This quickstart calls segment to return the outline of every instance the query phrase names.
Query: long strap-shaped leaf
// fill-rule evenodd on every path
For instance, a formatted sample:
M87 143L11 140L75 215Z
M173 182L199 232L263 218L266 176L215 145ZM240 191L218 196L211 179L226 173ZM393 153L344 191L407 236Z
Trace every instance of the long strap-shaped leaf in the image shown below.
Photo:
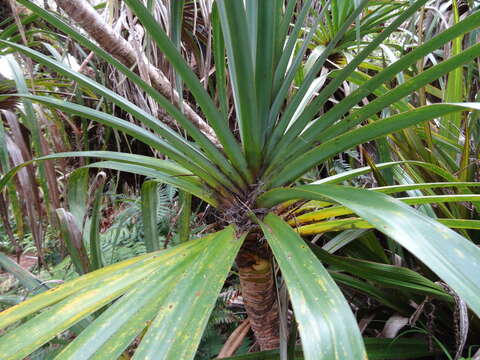
M223 34L219 17L217 4L215 1L212 6L211 21L212 30L213 52L215 67L215 71L219 106L223 117L224 117L226 122L228 118L229 101L227 91L226 65L225 50L225 45L223 37Z
M28 299L17 306L8 309L0 313L0 328L2 329L31 314L46 307L56 303L64 299L74 293L94 283L96 283L107 277L114 276L119 276L127 271L133 273L138 268L142 268L143 272L147 263L151 262L153 257L152 253L148 255L132 258L94 272L92 272L68 282L58 287L43 293L33 298Z
M12 178L16 173L24 167L36 161L43 161L71 157L95 157L112 161L106 162L99 162L89 165L89 167L105 167L121 171L125 171L140 174L151 177L186 191L204 200L213 206L217 206L217 200L211 190L202 184L191 172L172 162L134 154L109 152L105 151L89 151L87 152L74 152L53 154L24 163L12 169L0 179L0 189L2 189Z
M263 144L266 118L259 118L257 103L255 83L255 74L251 48L251 39L249 36L245 8L243 2L234 0L221 0L217 3L223 31L229 64L229 71L232 84L235 107L242 141L245 154L248 162L253 171L259 170L261 159L261 152ZM270 4L274 4L269 0L263 2Z
M201 153L190 144L186 142L187 145L182 147L173 146L156 135L139 126L109 114L84 106L57 99L52 97L38 96L26 96L22 96L31 99L46 105L51 106L71 114L77 114L119 130L134 137L146 144L151 146L197 174L212 185L218 181L233 186L229 180ZM215 180L212 178L221 178L224 180ZM209 169L209 171L204 170Z
M432 204L455 202L476 202L480 201L480 195L461 194L463 195L433 195L397 198L399 200L409 205ZM342 206L334 206L306 213L295 217L288 222L292 225L297 224L303 224L321 220L336 216L348 215L352 213L352 210Z
M148 94L168 113L179 123L182 127L201 147L213 162L215 162L223 171L241 184L243 180L239 176L231 164L227 161L225 157L205 135L190 121L186 118L180 110L166 98L131 70L66 23L48 11L33 3L27 0L19 0L20 3L40 16L58 29L67 34L78 42L78 43L92 51L98 56L113 66Z
M340 71L337 77L330 82L320 93L318 97L316 97L314 101L304 112L294 125L291 130L286 133L285 136L282 136L285 125L279 126L272 136L275 139L270 142L271 145L277 145L275 140L277 138L281 141L275 148L281 150L286 144L290 144L293 139L304 129L310 119L317 113L319 108L324 105L327 100L359 65L364 60L392 33L397 30L399 26L424 4L427 0L418 0L396 19L369 43L367 47L354 57L345 68ZM288 119L283 120L288 122Z
M127 112L131 114L145 124L165 138L169 143L174 144L178 148L183 150L191 146L187 141L153 116L116 93L91 79L75 71L66 65L25 46L10 42L4 42L13 48L25 54L35 60L75 80L81 84L91 89L95 92L105 97Z
M141 206L143 223L144 237L144 241L147 253L161 249L158 233L157 213L158 193L158 183L154 181L145 181L141 187Z
M143 281L99 317L56 358L59 359L96 359L117 358L145 326L157 316L164 314L164 322L173 321L183 332L184 336L179 335L174 329L161 333L164 341L152 344L145 338L145 345L140 345L156 351L155 347L168 348L174 352L179 351L178 356L164 357L155 354L154 359L187 359L185 353L194 353L207 320L230 267L243 239L235 239L234 228L230 227L210 236L206 246L201 254L188 255L179 261L185 264L180 273L176 273L176 277L162 278L162 274L156 274ZM176 339L170 343L168 339ZM180 291L184 296L178 296ZM142 355L136 355L143 359Z
M353 93L341 102L335 111L342 111L341 114L347 111L365 96L371 93L373 89L377 88L406 68L420 58L432 52L457 36L477 28L480 17L480 13L474 13L462 21L443 32L421 46L404 56L368 81ZM310 120L319 109L319 104L313 103L310 110L306 110L309 114ZM315 132L318 133L315 128Z
M267 188L279 186L291 182L303 174L309 169L336 154L352 147L399 130L449 113L471 109L480 109L480 103L465 103L461 104L435 104L418 108L414 110L383 119L357 129L352 130L344 134L330 140L305 153L296 159L290 162L268 182L267 183ZM267 174L279 170L272 165L267 171Z
M267 192L259 198L258 205L262 207L270 207L284 201L292 199L331 200L349 208L378 229L399 243L422 261L441 278L449 284L470 307L476 314L480 316L480 278L472 275L480 273L480 249L455 232L397 200L386 195L362 189L324 184L300 186L292 189L277 189Z
M288 94L291 89L292 83L304 59L304 56L321 21L323 19L324 13L328 8L328 4L323 4L321 11L314 17L313 22L309 27L308 33L304 39L301 47L294 55L292 52L293 48L288 49L292 41L296 44L298 33L294 33L300 28L303 21L302 15L306 9L310 10L311 4L307 1L303 6L302 12L297 20L293 31L289 36L283 56L289 58L291 63L286 73L282 75L282 81L279 90L275 93L275 97L269 112L269 132L271 131ZM291 118L297 105L290 103L283 113L282 118ZM339 40L344 32L339 32L328 46L332 50L336 44L336 40ZM308 76L303 82L301 88L310 88L310 84L308 84ZM277 136L284 132L276 128L272 135ZM329 51L325 48L325 59ZM319 66L315 74L316 75L321 67ZM300 94L300 100L304 97ZM271 138L267 140L271 143ZM349 26L346 24L345 29ZM290 54L286 52L290 50ZM313 75L313 72L308 73ZM299 92L303 90L299 89Z
M87 165L87 167L104 168L132 173L149 177L158 181L178 187L178 188L198 197L199 198L214 206L218 205L217 199L204 187L193 184L182 177L176 177L167 176L163 173L155 170L151 168L140 165L114 161L101 161L103 162L98 162Z
M114 273L109 276L102 276L97 282L94 277L89 285L81 290L77 289L72 295L54 305L35 317L4 335L0 340L0 358L14 360L23 358L58 334L69 328L80 320L98 310L123 294L140 281L159 269L160 265L164 272L178 267L179 259L183 259L188 254L197 253L204 248L205 242L199 242L196 246L182 247L183 252L175 256L165 257L161 256L153 257L152 261L148 262L144 266L128 272ZM31 299L31 303L39 302L44 306L50 295L55 299L55 288ZM12 309L25 307L22 303Z
M438 175L442 178L450 182L455 182L459 180L449 172L434 164L419 161L409 160L404 160L402 161L388 162L384 163L376 164L376 168L379 169L396 168L402 165L418 166L428 171ZM364 174L372 172L374 170L369 166L359 168L350 170L315 181L313 184L322 184L326 183L335 184L339 184Z
M275 59L275 49L278 40L276 30L281 19L280 17L281 13L279 7L283 4L275 0L257 1L257 10L256 43L256 56L254 57L255 67L255 87L257 92L258 120L261 131L260 136L264 137L268 137L265 127L267 126L268 114L272 98L273 74ZM263 145L265 138L259 139Z
M18 327L9 332L0 339L0 358L9 360L22 359L34 350L61 332L67 329L81 319L97 310L123 294L139 285L141 281L152 274L151 279L156 282L167 277L172 278L167 281L168 287L177 282L185 268L190 267L190 261L207 249L222 243L221 237L209 235L201 239L185 243L177 247L168 250L150 254L146 257L142 256L136 264L134 258L125 263L132 266L121 267L119 271L107 271L111 269L117 270L119 265L113 265L88 274L73 281L39 295L4 312L0 317L5 325L26 316L49 305L55 304L40 314ZM73 286L72 284L82 284L84 288ZM228 234L233 233L233 229L229 228ZM237 241L235 245L241 242Z
M344 271L350 272L351 274L374 282L383 286L415 292L423 294L433 295L452 302L452 297L445 292L441 286L426 278L414 271L407 268L357 259L338 256L330 254L317 245L313 244L308 244L317 257L324 263L335 266Z
M18 32L18 27L16 23L16 22L12 24L3 29L1 34L0 35L0 39L8 39L8 38L13 36L14 34ZM31 15L27 17L22 17L21 22L21 24L26 25L30 24L38 19L38 15Z
M455 37L478 27L478 22L480 18L480 13L474 13L462 21L443 32L428 42L404 56L358 88L338 104L322 117L322 121L318 121L310 127L307 135L309 139L316 139L322 132L325 129L339 119L354 106L380 86L420 58L430 53ZM330 94L325 99L321 94L303 113L293 126L290 128L276 148L279 152L272 152L275 156L276 161L286 161L282 158L286 154L293 154L291 146L287 149L284 145L290 145L292 139L303 131L308 123L320 109ZM295 153L300 153L311 145L303 139L297 139L295 143ZM340 79L342 77L341 72L339 72ZM347 77L351 72L349 70ZM328 88L330 92L333 89Z
M364 338L364 340L369 360L389 360L403 358L413 359L426 357L432 355L433 351L429 350L427 345L423 339L405 338L398 337L394 339L378 338ZM226 358L224 360L279 360L279 350L269 350L260 352L244 354ZM295 360L303 360L304 356L299 345L294 348Z
M275 70L273 82L273 93L277 94L282 84L295 46L299 37L300 32L312 6L312 0L306 0L302 6L301 10L295 14L295 21L290 32L288 31L291 26L292 20L291 18L294 12L296 1L289 1L281 27L280 32L281 39L279 39L285 43L280 44L282 52ZM323 6L327 7L328 5Z
M196 172L203 173L208 177L215 177L222 178L221 182L234 189L230 179L212 165L209 160L197 149L185 139L147 112L102 85L83 75L73 70L64 64L27 47L10 42L6 42L10 46L26 54L37 61L75 80L91 89L95 92L105 97L152 129L163 137L166 141L157 140L156 143L163 143L162 152L170 156L184 166L189 167L188 163L176 154L181 152L194 162L203 163L202 167L198 166ZM43 97L35 97L34 100L52 104L52 105L65 111L73 111L72 106L67 102L63 102L53 98ZM93 118L97 121L107 118L116 119L115 117L107 114L101 115L101 112L76 105L75 110L78 113L84 115L89 112ZM116 124L122 124L126 127L131 127L128 122L119 120ZM202 169L203 165L210 169L207 175ZM167 146L167 143L173 145L174 148ZM155 136L150 134L151 141ZM98 116L93 115L95 112Z
M354 229L369 229L374 227L366 221L358 218L346 218L348 219L343 219L319 222L301 226L297 225L296 229L302 236L319 234L321 233L333 231L340 231ZM473 229L477 230L480 229L480 220L448 219L435 219L440 223L450 228L459 229Z
M318 74L324 65L327 59L335 48L338 42L340 41L357 17L363 11L369 0L363 0L357 5L335 34L308 72L300 87L291 100L281 117L269 143L269 150L271 151L273 147L282 136L284 132L298 108ZM270 116L276 118L282 104L284 103L287 91L291 86L292 79L288 79L287 75L286 89L282 92L283 88L279 92L276 99L277 103L272 105L272 112ZM310 45L310 40L308 37L305 41L306 46ZM323 16L323 12L326 7L323 7L319 17ZM382 39L386 34L381 34ZM295 73L298 71L295 68Z
M149 328L133 359L157 359L161 360L180 359L188 360L193 358L213 307L234 260L244 240L244 236L237 240L234 228L230 227L214 237L197 262L190 267L181 277L175 280L175 285L162 305L161 309ZM173 283L169 288L173 288Z
M462 65L467 63L480 55L480 43L464 50L461 54L454 56L427 70L415 77L391 90L384 95L379 97L372 102L356 111L347 117L341 120L341 123L329 129L321 135L321 140L324 141L332 137L342 133L354 126L398 100L410 94L422 86L439 78L451 69L461 68Z
M480 183L476 182L440 182L436 183L427 183L407 184L388 186L372 188L372 190L388 194L402 192L410 190L431 189L438 188L457 187L461 189L467 187L476 187L480 186Z
M209 121L220 141L224 147L225 152L230 160L240 172L244 176L250 180L250 175L248 171L246 162L238 143L230 130L227 123L224 119L211 98L179 52L152 15L139 0L126 0L127 5L135 12L149 34L167 58L190 90Z
M101 359L110 358L117 359L133 340L148 324L153 318L167 295L165 288L185 271L189 264L184 263L174 269L169 269L167 274L161 266L147 277L140 281L127 293L107 309L86 329L57 356L55 360L66 359ZM188 259L193 261L198 254L189 254Z
M82 157L99 158L107 160L111 160L141 165L155 169L169 175L187 177L191 179L196 179L195 183L200 183L198 178L193 175L190 171L171 161L158 159L153 157L143 155L110 151L80 151L76 152L66 152L47 155L22 164L18 167L21 168L38 161L42 161L74 157ZM4 178L8 181L12 178L7 176L8 172L0 183L0 187L4 185Z
M340 290L321 263L302 239L292 228L276 215L269 214L261 225L265 236L276 258L286 282L299 327L305 359L310 360L331 360L335 359L350 360L366 359L366 353L360 332L355 318L346 300Z
M23 287L34 293L41 292L49 289L51 286L42 281L27 270L22 267L9 257L2 252L0 252L0 267L7 272L15 277Z
M469 192L468 187L476 187L480 186L480 183L472 182L441 182L439 183L424 183L400 185L372 188L368 189L371 190L381 192L385 194L389 194L402 192L412 190L429 190L439 188L457 187L458 190L466 194ZM305 204L291 211L291 214L296 214L310 212L307 214L312 214L311 212L321 209L325 206L331 205L331 203L320 202L316 201L310 201ZM404 198L409 205L413 205L417 204L415 200L410 201L409 198ZM431 200L436 201L432 198L437 195L431 195L427 197L427 203ZM458 198L458 201L475 201L474 197L469 200ZM302 219L303 215L295 217L295 223ZM288 202L282 205L283 208ZM418 203L422 203L421 198ZM332 216L336 216L340 214L330 215ZM317 182L313 182L312 184L317 184ZM330 182L322 182L326 184ZM302 222L309 221L307 220ZM415 197L411 198L415 199Z

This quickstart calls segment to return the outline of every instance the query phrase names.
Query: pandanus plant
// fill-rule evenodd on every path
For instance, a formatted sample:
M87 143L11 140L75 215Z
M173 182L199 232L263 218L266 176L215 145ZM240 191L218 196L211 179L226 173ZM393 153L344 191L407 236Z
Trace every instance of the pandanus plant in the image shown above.
M212 15L213 48L217 97L211 96L178 49L178 40L172 40L140 0L124 0L174 69L177 78L199 106L197 116L209 125L201 129L179 99L170 101L136 73L136 67L126 66L119 51L107 52L58 17L27 0L18 1L124 74L173 118L187 138L147 112L98 83L50 57L15 42L2 42L43 65L68 77L131 114L142 126L97 110L49 96L21 95L24 101L34 101L48 107L99 122L136 138L164 155L164 160L127 153L97 151L55 154L40 160L68 157L101 158L89 168L106 168L140 174L157 182L168 183L214 207L217 231L166 250L159 250L93 271L20 303L0 314L0 329L27 320L5 333L0 340L1 359L21 359L70 328L79 335L58 354L56 359L116 359L136 340L134 359L192 359L218 295L232 267L236 266L248 319L261 350L275 349L280 345L277 285L281 278L286 284L306 359L367 359L364 341L350 306L324 264L333 261L328 252L309 246L300 235L339 229L373 227L412 253L464 300L474 314L480 315L480 248L448 227L469 227L459 219L433 219L408 206L421 203L456 201L479 201L469 189L475 183L415 184L391 186L370 190L338 185L371 169L358 169L310 183L301 180L302 175L344 151L399 130L450 114L480 108L479 103L439 103L408 109L380 119L377 113L480 55L480 44L475 44L388 91L375 91L395 76L435 50L478 27L480 12L471 14L370 78L328 110L323 107L332 95L382 42L427 2L416 0L386 23L384 28L318 91L311 95L312 85L338 42L370 2L359 0L296 88L292 85L316 29L337 1L327 2L317 11L312 11L312 0L307 0L297 9L297 1L216 0ZM397 199L388 195L414 189L430 189L441 186L458 188L459 195ZM442 299L452 299L437 284L410 271L407 276L422 278L414 287ZM230 120L227 85L233 94L234 114ZM2 178L0 185L4 186L20 168L15 168ZM436 171L434 166L416 161L413 165ZM402 165L398 163L378 164L377 169ZM297 41L304 34L301 48L294 52ZM356 213L354 218L331 218ZM362 264L344 260L354 268ZM307 17L310 31L303 31ZM341 259L333 263L341 267Z

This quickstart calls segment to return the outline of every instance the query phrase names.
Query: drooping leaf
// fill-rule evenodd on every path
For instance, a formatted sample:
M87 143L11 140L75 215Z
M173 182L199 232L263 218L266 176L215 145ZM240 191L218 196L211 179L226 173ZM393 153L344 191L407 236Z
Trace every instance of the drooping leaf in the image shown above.
M288 189L277 189L267 192L258 199L258 206L269 207L286 200L295 199L329 200L334 201L350 209L362 218L393 239L417 257L441 278L451 286L476 314L480 315L480 301L477 295L480 291L480 279L470 276L480 271L480 249L474 244L433 219L426 216L397 200L386 195L366 190L342 186L324 184L322 185L309 185Z
M197 177L187 170L175 163L167 160L162 160L140 155L124 153L120 153L104 151L90 151L86 152L76 152L52 154L32 161L21 164L12 169L0 179L0 189L7 185L14 175L24 167L36 161L43 161L69 157L90 157L107 159L112 161L99 162L88 165L88 167L107 168L136 173L156 179L164 183L170 184L193 194L211 204L216 204L217 202L210 190L201 184ZM85 209L77 209L78 214L84 214ZM85 194L79 193L78 196L81 197Z
M356 359L367 359L361 335L354 316L344 296L323 266L304 242L302 238L281 219L270 213L261 224L265 236L281 269L287 285L301 336L303 349L306 359Z
M141 291L147 290L159 283L163 283L162 293L167 294L165 290L177 286L175 292L187 292L192 298L187 308L178 303L179 297L166 296L164 305L158 304L159 309L164 309L166 317L173 316L173 321L183 318L182 328L188 324L194 329L201 327L192 338L176 337L175 333L165 331L164 336L176 338L179 343L172 351L191 352L195 350L217 295L242 241L235 239L235 230L231 227L219 233L185 243L177 247L128 260L90 273L42 294L7 310L0 314L3 327L49 305L52 306L35 317L4 335L0 340L0 354L7 359L22 359L34 350L74 324L122 295L140 287ZM98 322L102 323L99 317L93 330L87 328L84 335L88 339L88 334L93 334L92 339L99 347L110 338L107 332L101 342L96 329ZM95 350L90 347L89 354L82 348L76 350L73 341L69 349L73 349L74 359L89 359ZM117 322L117 326L121 326L126 319L117 319L118 313L112 312ZM168 348L176 344L168 341L153 344L162 344ZM189 292L192 284L199 287L197 291ZM140 326L140 330L146 325L137 321L136 326ZM175 312L169 311L175 307L168 306L176 302ZM121 303L133 304L122 298ZM205 278L210 278L213 283L205 282ZM146 349L151 351L152 347L145 345ZM103 317L108 319L108 310ZM135 315L135 311L130 311L131 316ZM200 321L190 321L193 317ZM231 260L228 264L225 259Z
M436 296L451 301L451 297L443 291L442 287L429 280L416 272L410 269L402 267L356 259L332 255L318 246L313 244L309 244L312 250L322 263L333 265L338 268L361 278L369 280L386 287L401 288L414 292Z
M150 326L133 358L135 359L155 358L160 359L193 359L210 314L213 309L217 297L222 287L234 260L243 242L244 236L237 240L234 227L230 227L213 237L205 251L200 255L200 259L194 264L179 278L175 279L175 286L166 299L160 311Z

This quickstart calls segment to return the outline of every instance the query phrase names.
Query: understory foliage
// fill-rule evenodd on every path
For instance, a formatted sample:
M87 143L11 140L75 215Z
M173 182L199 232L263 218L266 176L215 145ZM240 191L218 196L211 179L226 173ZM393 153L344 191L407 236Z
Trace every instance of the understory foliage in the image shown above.
M370 0L201 0L49 1L17 0L0 4L0 265L4 270L0 292L0 359L8 359L353 359L478 359L480 355L480 250L479 187L480 121L480 3L475 0L374 1Z

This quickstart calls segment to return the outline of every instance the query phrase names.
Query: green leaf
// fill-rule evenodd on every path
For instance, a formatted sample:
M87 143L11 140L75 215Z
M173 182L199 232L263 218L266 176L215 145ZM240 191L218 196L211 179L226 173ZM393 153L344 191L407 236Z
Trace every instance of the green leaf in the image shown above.
M384 305L404 315L410 315L412 311L411 307L407 305L409 297L403 296L401 292L397 291L393 291L390 289L382 289L366 281L361 280L355 276L348 275L331 270L330 274L335 281L340 285L346 286L352 289L357 290L375 299Z
M362 62L392 33L424 4L427 0L418 0L397 18L368 44L361 52L354 57L345 68L338 72L338 74L320 93L299 118L287 133L279 136L278 132L282 129L281 127L272 135L274 138L278 136L281 141L276 144L274 140L271 145L276 145L275 148L278 152L272 151L271 154L281 158L280 154L286 146L290 145L295 138L305 127L330 97L348 77L352 73L353 73Z
M178 155L184 151L187 159L192 159L196 164L204 163L201 167L197 166L196 172L199 174L203 173L207 178L217 177L223 179L224 185L228 183L227 187L236 188L228 178L212 164L208 158L203 155L200 151L187 141L153 116L112 91L94 81L88 77L74 71L64 64L54 60L36 51L21 45L9 42L5 42L10 46L26 54L33 59L73 79L105 97L135 117L165 138L167 143L146 130L128 122L123 121L123 131L129 128L126 132L133 136L136 136L128 131L138 128L135 133L143 132L145 136L138 140L145 141L154 148L156 147L150 143L155 142L157 147L163 144L162 152L189 168L188 161L187 162ZM63 110L72 112L88 118L88 112L97 121L101 121L107 118L111 120L118 119L113 116L108 114L103 114L98 111L77 105L74 106L66 102L63 102L53 98L22 95L22 97L42 102ZM119 127L122 122L117 120L113 122ZM210 168L210 171L206 172L201 168ZM109 126L115 127L112 122ZM93 115L96 111L97 116Z
M202 240L196 240L204 243L203 250L192 255L184 254L176 261L182 264L175 272L163 272L159 270L138 284L127 294L99 316L92 325L88 328L64 350L58 359L94 359L117 358L130 343L153 319L166 311L165 321L173 321L178 320L187 323L179 324L184 329L189 330L201 327L204 320L208 317L231 264L242 241L236 239L231 227L220 232L208 236ZM149 344L148 338L144 338L145 343L139 345L150 348L158 346L182 353L187 347L196 348L195 342L199 340L198 336L190 337L177 337L178 342L187 341L183 345L183 349L175 349L175 344L162 342L157 344ZM184 283L195 282L189 296L193 299L191 304L186 302L178 303L181 298L172 297L171 291L185 291ZM225 255L229 263L222 263L222 259L212 260L210 256L203 256L210 253ZM163 335L167 340L177 336L168 330ZM209 280L198 281L197 275ZM154 359L163 359L164 357L155 356ZM179 359L188 359L180 355ZM201 274L197 274L193 271L198 270ZM198 332L201 335L203 329ZM187 314L183 313L187 309ZM219 249L215 250L218 245Z
M90 151L86 152L76 152L53 154L28 162L22 164L12 169L0 179L0 190L4 187L20 169L36 161L42 161L60 158L71 157L97 157L112 160L108 162L98 162L87 166L98 168L104 166L115 170L131 172L148 176L186 191L204 200L211 205L216 206L217 202L211 191L200 183L197 178L187 170L176 164L167 160L161 160L145 156L132 154L103 151Z
M267 119L258 117L258 112L255 83L255 74L251 48L251 39L247 30L247 17L243 2L234 0L219 0L217 4L225 41L229 66L230 77L232 84L235 106L243 147L247 160L252 171L254 173L258 170L261 164L261 152L263 145L265 124ZM269 0L263 0L267 4L274 4Z
M478 295L480 291L480 279L470 275L480 272L480 250L477 246L453 231L434 220L423 215L402 202L383 194L366 190L348 187L323 184L324 185L309 185L288 189L277 189L267 192L258 199L257 205L263 207L270 207L281 202L293 199L330 200L347 207L408 250L451 286L476 314L480 315L480 301Z
M376 164L377 169L385 169L393 167L394 170L401 169L400 165L412 166L419 167L427 171L437 175L451 183L458 183L460 189L462 188L461 184L455 176L446 170L434 164L419 161L406 160L400 161ZM334 175L313 182L312 184L321 184L325 183L336 184L353 179L354 178L368 173L372 171L371 167L368 166L350 170Z
M408 359L422 358L431 355L432 353L428 348L425 340L419 339L398 338L394 339L372 338L364 338L364 340L369 360L390 360L408 357ZM252 353L225 358L224 360L279 360L279 350L270 350L254 353ZM303 353L298 345L295 351L295 359L300 360L304 360Z
M207 188L193 184L187 180L180 177L175 178L167 175L154 169L140 165L114 161L103 161L101 162L96 162L86 166L90 168L105 168L115 170L128 172L149 177L159 182L169 184L175 186L192 194L212 205L216 206L218 203L216 198Z
M288 35L288 30L291 25L291 18L294 12L295 6L295 1L289 1L285 16L282 23L280 32L282 36L282 40L286 38L286 42L281 44L282 49L282 53L276 67L273 82L274 80L273 90L274 94L278 93L285 77L286 71L301 30L312 4L312 0L306 0L302 7L300 12L296 13L296 20L293 25L293 28Z
M151 321L161 306L166 296L165 288L177 277L181 276L186 270L188 263L183 263L173 268L169 268L167 274L161 267L139 282L127 293L108 308L81 334L64 349L57 359L92 359L118 358L133 340ZM189 257L190 262L196 257Z
M18 0L18 2L30 9L33 12L39 15L51 24L77 41L78 43L87 48L121 72L150 96L178 122L185 130L202 148L212 161L214 161L223 170L241 183L242 179L238 179L238 174L226 160L219 150L212 144L210 140L203 135L200 130L187 119L171 102L143 80L136 74L101 48L96 45L77 31L51 13L45 10L28 0Z
M294 160L289 162L280 172L276 166L271 165L267 173L274 171L276 173L267 183L267 188L279 186L293 181L317 164L322 162L330 157L355 146L399 130L449 113L468 110L469 109L480 109L480 103L463 103L459 104L435 104L418 108L414 110L389 117L347 132L325 142L311 150L301 155Z
M275 97L269 113L269 132L272 128L288 94L291 89L292 83L302 63L302 61L315 32L324 14L328 7L323 5L319 14L313 18L313 24L309 27L307 35L298 51L293 54L294 46L298 40L299 32L304 21L305 13L310 9L312 1L306 1L296 22L293 30L290 34L285 46L285 49L280 60L281 62L287 59L291 63L286 74L277 72L281 69L277 68L275 75L275 81L281 81L278 91L275 92ZM281 133L280 129L283 122L280 122L273 133L274 137ZM291 117L293 113L285 114L281 117L284 119ZM295 109L295 106L289 106L285 112L290 112L291 108ZM280 63L279 66L283 68L284 64ZM273 139L268 139L270 144ZM284 127L287 125L283 121Z
M269 143L270 152L281 138L282 139L285 131L290 123L295 121L294 116L314 81L317 77L327 59L332 53L337 45L341 40L345 33L349 28L368 3L368 0L362 0L358 6L350 13L348 17L342 25L341 28L336 31L334 36L318 57L302 82L300 87L291 100L282 115ZM284 102L285 98L293 80L293 73L291 78L287 75L284 83L275 100L277 102L272 107L271 117L275 118ZM311 34L312 36L316 29L315 23L310 35L304 40L305 49L311 43ZM317 15L322 18L324 10L328 7L323 5L321 12ZM293 66L290 70L297 71ZM302 51L304 51L302 46Z
M173 43L176 47L179 52L181 49L181 45L182 27L183 15L185 0L178 0L170 3L170 36ZM183 94L183 84L180 76L175 72L176 89L178 94ZM182 109L183 107L183 100L181 96L179 96L179 108Z
M86 76L76 72L66 65L27 47L11 42L4 42L17 50L27 55L33 59L43 64L64 75L74 79L81 84L95 92L105 97L120 107L134 116L142 122L166 138L170 142L180 149L186 149L189 147L188 142L153 116L111 90L96 82ZM23 97L33 100L38 100L42 99L46 102L51 101L53 105L57 99L41 97L37 98L24 95Z
M214 236L207 236L201 239L185 243L177 247L136 258L95 271L43 293L1 313L2 327L48 306L49 308L30 320L6 333L0 340L0 354L5 358L13 360L22 359L36 349L83 318L98 310L137 286L143 286L142 280L148 277L155 282L170 278L171 282L167 281L169 290L177 282L183 270L192 264L193 259L206 252L225 255L218 260L223 262L226 256L232 256L232 261L237 251L228 252L233 247L239 246L242 241L232 241L233 227ZM220 268L229 267L222 272L225 277L231 263ZM219 248L218 252L212 251L212 245ZM98 332L94 331L94 338L99 336Z
M339 231L353 229L369 229L374 227L365 220L354 218L346 218L348 219L343 219L320 222L296 227L296 229L301 236L318 234L333 231ZM450 219L439 219L435 219L440 223L450 228L459 229L480 229L480 220Z
M480 195L475 195L463 194L461 195L441 195L421 196L417 196L398 198L397 199L409 205L415 205L436 203L435 204L451 202L471 202L480 201ZM341 206L334 206L308 212L295 217L288 222L292 225L308 223L333 217L351 214L351 210ZM299 208L299 211L303 211L311 208L312 205L315 206L315 203L309 206L307 203L307 206ZM411 188L415 188L413 185Z
M67 196L68 204L70 212L73 216L77 226L79 229L83 229L83 221L85 216L87 212L88 188L89 176L89 168L81 168L73 171L68 178L67 187ZM53 156L57 155L61 156L60 154L56 154ZM7 179L9 174L8 173L6 177Z
M199 176L214 185L219 183L212 178L219 176L231 186L231 182L202 154L190 144L185 145L185 140L181 139L183 145L179 147L177 142L172 145L162 139L151 132L139 126L109 114L80 105L61 100L51 97L21 95L24 97L67 112L71 114L80 115L128 134L168 156L180 164L194 172ZM204 170L209 168L209 172Z
M346 300L340 290L322 265L302 239L294 230L280 218L270 213L260 224L267 240L279 265L286 282L299 327L305 359L367 359L364 346L356 320Z
M42 281L26 270L14 261L7 256L2 252L0 252L0 267L15 277L20 283L23 286L31 291L31 292L36 293L40 291L44 291L50 289L50 286Z
M96 176L94 184L97 187L93 189L94 193L94 200L91 209L91 214L89 228L89 241L91 265L90 271L96 270L103 267L102 256L100 232L100 223L102 214L101 209L102 202L103 196L103 192L105 181L105 173L100 173Z
M388 194L407 191L412 190L431 189L438 188L444 188L455 187L460 189L472 187L476 187L480 186L480 183L476 182L440 182L436 183L425 183L407 184L388 186L373 188L371 189L373 190Z
M154 181L147 181L142 184L141 191L141 204L145 244L147 252L155 251L160 249L160 245L158 236L157 221L157 195L158 183Z
M257 18L256 35L256 56L254 57L255 67L255 83L258 111L258 122L261 130L264 134L260 140L262 147L269 134L266 131L269 110L272 99L272 92L274 68L274 60L276 41L276 30L278 22L280 22L280 14L277 10L279 1L273 0L263 0L261 1L256 1L258 14Z
M402 289L416 293L431 295L447 300L452 301L451 296L445 293L442 287L429 280L413 270L403 267L350 258L332 255L318 246L313 244L309 244L312 250L322 263L332 265L344 271L347 271L353 275L376 283L383 286L393 288Z
M448 74L446 87L443 99L444 98L446 102L460 102L465 100L464 95L465 91L464 86L463 68L459 67L453 70ZM462 119L461 114L452 114L444 117L441 122L440 134L452 140L458 141L461 131L461 123ZM462 48L463 35L452 40L450 57L455 57L459 55L463 57L465 52ZM454 0L452 5L454 25L455 24L459 23L458 2Z
M139 272L143 272L150 269L153 262L153 267L157 266L156 262L158 257L166 261L169 257L177 255L180 252L191 247L193 243L189 242L184 245L170 250L157 253L153 253L140 256L120 262L87 274L77 278L46 292L25 301L18 306L10 308L0 313L0 330L34 313L51 305L55 304L73 294L89 286L99 283L104 282L108 279L123 277L134 276Z
M193 264L183 276L174 280L175 286L168 295L161 309L147 331L133 359L153 358L158 359L193 359L209 317L217 298L235 258L244 240L244 235L237 240L233 226L214 236L196 264Z
M334 81L335 85L324 89L320 95L304 112L283 138L276 148L274 162L278 164L285 161L285 154L294 157L306 149L310 148L311 142L318 138L324 130L342 117L347 112L364 98L369 95L377 88L419 59L427 55L451 40L460 35L476 28L480 19L480 13L477 12L472 14L457 24L449 28L426 43L416 48L385 69L365 83L335 106L323 116L321 117L322 121L317 121L309 127L309 131L305 134L309 141L303 137L295 139L305 128L311 119L317 114L333 92L338 88L337 78L343 81L356 69L348 67L349 70L342 70ZM368 46L369 52L365 55L370 55L373 49ZM342 75L342 71L346 71L345 78ZM291 147L294 140L295 148ZM351 64L355 63L354 59Z
M0 39L6 39L18 32L18 27L16 23L13 23L7 27L5 29L4 28L0 34ZM38 19L38 15L32 15L21 18L21 23L22 25L26 25L30 24Z
M222 115L227 122L228 117L229 101L227 92L226 71L225 46L221 25L218 12L218 7L216 2L214 2L212 8L211 21L212 23L213 51L215 67L216 83L217 85L218 99Z
M192 195L186 192L182 191L179 192L178 201L181 207L178 220L178 233L179 241L182 242L188 241L190 237L191 227L192 205Z
M229 128L227 123L223 118L221 114L215 106L213 101L187 63L152 15L144 6L141 2L134 0L125 0L127 4L138 17L151 37L153 38L162 52L167 58L185 83L195 98L216 134L224 147L225 152L230 160L241 174L247 179L251 179L250 175L247 168L247 164L238 143Z
M467 49L460 54L451 57L437 65L432 67L391 90L386 94L377 98L373 101L357 110L345 118L338 124L321 134L322 141L325 141L344 132L385 108L399 99L409 95L422 86L434 81L439 78L451 69L457 69L462 70L462 65L467 63L480 55L480 43ZM462 96L455 96L452 101L448 97L444 98L446 103L459 103L464 100ZM451 138L451 134L447 137Z

